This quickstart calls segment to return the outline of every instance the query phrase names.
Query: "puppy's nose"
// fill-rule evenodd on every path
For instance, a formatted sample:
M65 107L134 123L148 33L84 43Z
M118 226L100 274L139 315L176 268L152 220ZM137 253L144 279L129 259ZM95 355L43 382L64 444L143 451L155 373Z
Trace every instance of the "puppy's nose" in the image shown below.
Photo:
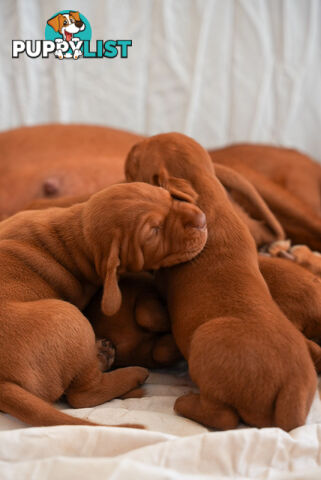
M81 28L83 24L83 22L81 21L76 21L75 24L77 28Z
M203 230L206 226L206 217L204 213L202 211L198 210L197 212L193 212L193 213L185 223L185 227L189 227L198 229Z

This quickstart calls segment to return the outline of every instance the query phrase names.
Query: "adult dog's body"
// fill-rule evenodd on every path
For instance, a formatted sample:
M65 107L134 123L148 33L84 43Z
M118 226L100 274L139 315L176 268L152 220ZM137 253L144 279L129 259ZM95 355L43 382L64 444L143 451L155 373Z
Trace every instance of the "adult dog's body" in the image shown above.
M93 406L124 394L142 383L148 372L141 367L131 367L106 373L101 373L94 333L90 324L80 311L103 283L102 309L105 314L111 315L117 312L121 304L121 295L118 285L118 272L154 269L190 259L200 251L206 240L205 216L198 208L172 199L166 190L141 184L111 186L93 196L89 201L65 209L55 208L44 211L21 212L0 224L0 267L1 271L0 290L0 409L32 425L77 424L91 424L59 412L49 404L65 393L70 404L75 407Z
M127 132L104 127L88 125L65 125L54 124L20 128L0 133L0 220L22 209L34 199L91 194L111 184L122 180L124 162L129 149L144 137ZM247 145L239 144L211 151L212 160L216 163L231 167L249 180L262 196L283 227L289 237L295 243L307 244L312 248L321 251L321 220L320 216L321 194L321 166L305 155L290 149L255 144Z
M179 267L163 270L161 280L171 318L174 337L182 353L188 361L190 375L200 389L200 394L189 394L178 399L175 405L176 412L209 426L224 429L236 427L241 417L248 424L260 427L276 426L289 430L303 424L311 404L316 387L316 374L304 337L289 321L274 302L259 270L255 244L247 228L237 216L222 187L215 177L211 160L206 151L191 139L179 134L157 135L138 144L130 151L126 164L126 175L128 180L138 180L170 187L180 177L188 181L199 195L198 204L206 213L208 225L208 239L205 249L194 261Z

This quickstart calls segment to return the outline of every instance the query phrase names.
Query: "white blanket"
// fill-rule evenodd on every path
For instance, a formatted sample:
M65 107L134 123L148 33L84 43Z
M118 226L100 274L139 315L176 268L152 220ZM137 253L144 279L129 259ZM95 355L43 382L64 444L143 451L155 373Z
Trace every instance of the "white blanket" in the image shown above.
M69 479L155 480L186 479L229 479L311 479L320 480L321 476L321 422L321 403L318 391L305 426L294 430L289 434L275 428L269 429L240 428L234 431L212 432L194 422L174 414L173 405L176 397L195 388L183 369L179 369L168 373L151 373L146 390L147 396L140 399L115 400L95 408L73 410L62 404L57 406L71 414L98 422L114 424L132 422L144 424L149 430L125 429L121 428L64 426L43 428L27 428L20 422L7 415L0 414L0 479L64 480Z

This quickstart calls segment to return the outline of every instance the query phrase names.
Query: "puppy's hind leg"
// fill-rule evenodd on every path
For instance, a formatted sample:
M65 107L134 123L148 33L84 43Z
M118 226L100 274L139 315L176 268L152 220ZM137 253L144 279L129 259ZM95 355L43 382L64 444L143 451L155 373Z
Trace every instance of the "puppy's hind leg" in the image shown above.
M307 339L306 338L307 345L314 364L316 370L318 374L321 374L321 347L315 342L311 340Z
M132 367L120 368L110 372L102 373L96 361L88 365L84 371L79 374L69 387L66 393L67 399L71 406L75 408L93 407L106 402L114 398L120 397L144 383L148 375L148 370L141 367Z
M217 400L204 400L200 394L191 393L180 397L175 401L174 410L179 414L191 419L208 427L222 430L226 430L236 428L239 423L239 417L236 411L227 405Z

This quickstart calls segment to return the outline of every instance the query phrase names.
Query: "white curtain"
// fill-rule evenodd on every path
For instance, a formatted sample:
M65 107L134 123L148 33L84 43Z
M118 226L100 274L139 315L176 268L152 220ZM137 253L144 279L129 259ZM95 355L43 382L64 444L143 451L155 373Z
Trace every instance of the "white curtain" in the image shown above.
M18 126L52 122L101 124L148 134L176 130L190 135L209 148L233 142L252 141L294 146L321 160L321 0L68 0L0 0L1 11L0 20L1 41L0 46L0 130ZM129 50L129 59L83 59L77 60L31 59L23 55L18 59L11 59L11 43L13 39L44 39L45 22L58 11L67 8L77 10L88 18L92 28L92 40L132 39L133 45Z

